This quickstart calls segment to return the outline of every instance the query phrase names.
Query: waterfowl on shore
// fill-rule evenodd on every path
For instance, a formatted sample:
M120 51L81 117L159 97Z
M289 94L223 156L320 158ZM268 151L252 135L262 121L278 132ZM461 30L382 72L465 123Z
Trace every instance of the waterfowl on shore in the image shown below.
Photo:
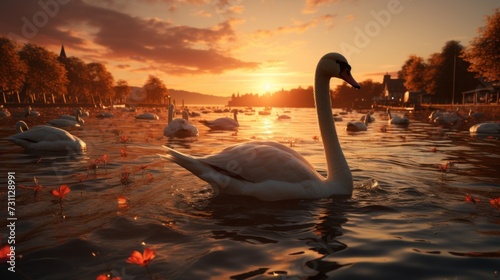
M79 138L62 129L56 127L44 125L34 126L33 128L29 129L28 125L23 121L18 121L16 124L16 128L17 134L7 137L7 139L15 144L20 146L27 150L32 151L57 152L76 152L80 153L86 150L86 144Z
M336 53L329 53L322 57L317 65L315 79L315 98L318 121L325 151L327 166L327 179L318 173L312 165L298 153L289 147L276 142L268 142L260 141L243 143L227 147L219 153L204 157L195 157L184 154L167 147L170 155L162 156L185 168L198 177L208 182L214 189L216 193L251 196L266 201L272 201L292 199L311 199L328 197L334 195L351 195L353 190L352 175L341 148L332 116L332 109L329 90L329 82L332 77L341 78L356 88L360 88L359 84L355 81L350 72L351 68L343 56Z

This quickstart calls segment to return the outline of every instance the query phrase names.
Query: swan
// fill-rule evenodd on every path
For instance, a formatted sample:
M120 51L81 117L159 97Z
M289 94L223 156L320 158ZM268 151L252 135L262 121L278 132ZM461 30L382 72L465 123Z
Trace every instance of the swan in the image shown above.
M7 139L15 144L20 146L27 150L34 151L57 152L76 152L80 153L86 150L86 143L77 137L62 129L50 126L42 125L36 126L30 129L24 121L18 121L16 124L16 128L17 134L7 137Z
M405 113L403 117L396 116L392 116L391 113L390 108L387 108L387 113L389 118L388 123L388 124L397 125L409 125L410 121L407 113Z
M486 123L481 123L474 125L469 129L470 133L476 134L493 135L499 135L500 133L500 123L496 122L484 122Z
M110 118L114 117L114 114L110 112L102 111L100 112L95 116L98 118Z
M311 199L328 197L334 195L352 195L353 187L352 175L341 148L333 120L329 90L329 82L332 77L340 78L359 90L359 85L350 74L351 68L344 57L337 53L330 53L323 56L318 63L315 76L315 100L320 130L324 146L328 172L326 178L319 174L310 163L298 153L289 147L276 142L258 141L239 144L227 147L219 153L203 157L195 157L184 154L167 147L169 154L162 157L170 160L185 168L201 179L206 181L213 187L216 194L221 193L250 196L265 201L273 201L295 199Z
M11 115L10 111L7 109L2 106L4 105L0 105L0 117L10 117Z
M370 115L368 112L367 115L362 118L363 121L351 121L347 123L346 130L351 132L366 131L367 129L367 125L369 121L370 117Z
M238 111L237 110L233 110L233 119L227 117L219 118L215 120L212 121L200 120L201 123L208 127L212 130L236 130L239 126L239 124L237 118Z
M159 116L157 114L153 113L142 113L144 114L136 115L135 117L136 119L140 119L155 120L159 120Z
M84 120L80 117L80 111L76 109L76 113L75 116L63 115L61 115L58 119L54 119L47 122L47 124L55 127L67 129L75 128L79 128L84 124Z
M199 133L197 128L192 124L188 122L189 115L187 111L182 111L183 118L179 118L173 119L174 108L174 104L170 104L168 112L168 123L164 130L164 136L171 137L196 137Z
M292 119L291 118L291 117L287 115L283 114L285 115L277 115L277 119L280 120Z
M34 110L29 106L25 109L25 115L23 116L27 117L32 116L32 117L36 117L40 116L40 113L38 111Z

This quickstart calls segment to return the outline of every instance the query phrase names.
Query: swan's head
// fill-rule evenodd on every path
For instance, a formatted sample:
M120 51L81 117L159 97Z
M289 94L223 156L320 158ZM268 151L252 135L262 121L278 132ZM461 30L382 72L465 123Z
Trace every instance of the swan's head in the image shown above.
M328 53L322 57L317 67L317 71L324 75L326 75L331 78L332 77L339 78L345 81L349 84L355 88L360 89L360 86L351 75L351 67L344 56L340 54L336 53Z

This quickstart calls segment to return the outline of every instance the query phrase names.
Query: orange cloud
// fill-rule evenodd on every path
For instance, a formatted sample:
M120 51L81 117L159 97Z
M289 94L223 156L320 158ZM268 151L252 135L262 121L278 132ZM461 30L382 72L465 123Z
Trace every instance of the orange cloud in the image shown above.
M107 7L95 6L86 1L80 0L73 0L64 5L59 5L56 13L43 25L35 23L30 23L35 27L28 30L26 21L32 20L34 14L40 13L41 9L37 1L29 1L0 2L0 10L9 10L8 15L2 19L0 34L11 34L17 41L21 39L44 46L52 46L56 48L63 43L67 50L78 49L85 55L91 56L96 60L108 61L112 59L121 60L128 60L146 63L153 62L161 67L163 71L173 75L185 74L214 73L221 73L228 70L241 69L252 69L257 67L259 63L242 61L234 57L223 47L225 43L235 41L236 37L233 26L236 22L228 19L214 26L203 28L179 25L157 18L142 18L124 13ZM219 5L226 5L225 1L220 0ZM69 32L76 29L78 32Z

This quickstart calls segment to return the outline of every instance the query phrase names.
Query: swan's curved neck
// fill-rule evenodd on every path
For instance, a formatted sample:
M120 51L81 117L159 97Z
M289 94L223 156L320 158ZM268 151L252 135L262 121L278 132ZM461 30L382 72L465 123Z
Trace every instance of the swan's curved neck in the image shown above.
M26 123L22 121L18 121L16 124L16 129L17 133L21 133L25 131L28 131L29 129L29 128Z
M233 117L236 122L237 120L237 111L235 111L237 110L233 111Z
M328 172L326 180L328 182L338 182L340 186L345 186L346 190L344 192L352 193L352 176L348 165L340 145L333 118L330 98L329 85L330 77L323 75L317 69L315 79L315 100L320 130L324 146ZM338 190L342 193L344 191Z

